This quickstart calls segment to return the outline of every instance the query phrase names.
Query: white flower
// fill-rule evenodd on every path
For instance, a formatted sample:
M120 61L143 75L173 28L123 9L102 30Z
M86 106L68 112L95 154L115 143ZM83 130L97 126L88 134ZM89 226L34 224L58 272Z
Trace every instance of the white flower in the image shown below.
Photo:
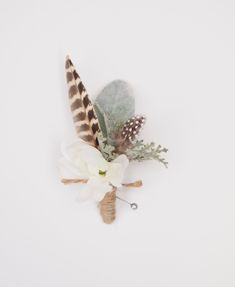
M112 185L116 187L120 187L123 179L125 170L129 163L128 159L125 155L121 155L111 162L107 162L103 157L99 150L79 139L66 146L62 146L62 153L63 157L60 161L60 167L62 175L65 178L88 179L86 190L84 191L88 197L92 197L94 200L98 201L102 200L106 193L112 190Z

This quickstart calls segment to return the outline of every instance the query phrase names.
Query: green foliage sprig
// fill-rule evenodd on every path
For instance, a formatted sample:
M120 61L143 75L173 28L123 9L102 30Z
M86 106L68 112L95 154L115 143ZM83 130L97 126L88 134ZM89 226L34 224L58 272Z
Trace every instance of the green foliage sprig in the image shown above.
M157 160L163 164L167 169L168 163L162 156L162 153L166 153L168 150L160 145L155 146L157 145L153 142L149 143L144 143L144 141L142 140L138 140L128 149L125 152L130 161L137 161L141 162L145 160Z
M98 134L98 138L100 151L105 159L108 161L111 161L115 159L118 155L119 154L115 153L115 147L109 144L108 145L107 139L103 136L102 132L99 132Z
M147 160L157 160L163 164L166 168L168 167L168 163L162 155L162 154L167 152L168 150L160 145L156 145L154 142L148 143L144 143L144 141L142 140L138 140L129 148L124 152L123 153L128 157L130 161L136 161L141 162ZM115 147L107 143L107 139L103 137L101 131L98 135L99 144L100 150L103 156L107 161L111 161L118 157L119 154L116 151Z

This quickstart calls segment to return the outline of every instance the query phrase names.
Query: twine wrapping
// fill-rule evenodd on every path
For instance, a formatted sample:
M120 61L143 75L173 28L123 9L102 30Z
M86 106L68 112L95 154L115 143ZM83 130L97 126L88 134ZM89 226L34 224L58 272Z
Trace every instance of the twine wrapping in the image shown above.
M63 178L62 180L61 178L61 182L66 185L70 184L83 183L87 183L88 180L86 179L67 179ZM122 186L127 187L132 187L137 188L142 186L143 184L141 180L137 180L137 181L129 183L123 183Z
M112 191L109 192L105 194L104 198L99 202L100 213L103 220L105 224L110 224L115 220L116 216L116 194L117 188L113 187ZM70 184L83 183L87 183L88 179L67 179L63 178L62 180L61 178L61 182L65 184L65 185ZM142 186L142 182L143 181L139 180L131 183L123 183L122 186L131 188L132 187L137 188Z
M116 214L116 190L117 190L114 186L113 189L111 192L106 193L106 194L102 200L99 205L100 209L100 213L103 220L105 224L110 224L115 220Z

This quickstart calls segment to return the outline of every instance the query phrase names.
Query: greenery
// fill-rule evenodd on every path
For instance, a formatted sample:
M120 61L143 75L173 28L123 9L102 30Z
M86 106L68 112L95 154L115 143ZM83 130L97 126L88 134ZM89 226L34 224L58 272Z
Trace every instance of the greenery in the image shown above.
M115 80L107 85L100 93L95 100L94 106L98 119L103 136L107 139L108 144L114 145L114 141L113 137L116 133L119 127L124 124L127 120L133 116L135 111L135 101L130 88L126 82L119 80Z
M157 160L163 164L167 169L168 163L162 155L162 154L167 152L168 150L160 145L155 146L157 145L153 142L149 143L144 143L143 139L142 140L137 141L129 148L124 152L123 153L128 157L130 161L137 161L141 162L147 160ZM115 147L107 143L107 139L103 137L102 133L100 132L99 131L98 137L100 150L103 156L107 161L111 161L115 159L118 155L119 154L115 151Z
M95 110L98 120L101 131L104 137L106 138L108 137L106 124L107 120L103 112L102 113L102 109L100 108L98 103L95 103L93 106Z
M134 143L131 148L127 149L126 154L130 161L138 161L140 162L146 160L157 160L163 164L167 169L168 162L162 157L162 153L166 153L168 150L160 145L155 146L157 145L153 142L149 143L144 143L144 141L143 140L139 140Z
M119 154L115 153L115 147L107 143L107 139L103 136L102 132L99 132L98 134L98 138L100 151L105 159L108 161L111 161L115 159L118 155Z
M117 80L110 83L106 86L104 88L97 97L94 103L94 107L97 115L100 127L100 131L98 135L99 148L104 158L108 161L112 161L120 154L126 154L130 161L134 161L157 160L167 167L168 163L162 155L162 154L167 152L167 149L152 142L150 143L146 143L142 140L138 140L134 142L128 142L120 137L120 130L125 122L134 115L135 109L135 101L130 88L126 82L119 80Z

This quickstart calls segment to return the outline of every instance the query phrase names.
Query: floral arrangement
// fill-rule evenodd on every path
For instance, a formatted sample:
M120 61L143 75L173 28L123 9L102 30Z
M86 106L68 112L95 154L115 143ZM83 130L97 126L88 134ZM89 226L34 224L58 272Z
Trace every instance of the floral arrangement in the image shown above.
M73 118L78 138L67 145L62 145L62 158L60 161L60 165L62 173L62 183L67 184L85 183L86 186L83 192L91 199L98 203L103 221L106 223L111 223L115 220L116 214L116 199L125 200L117 196L117 190L123 186L128 187L139 187L143 185L141 180L131 183L123 183L124 175L128 166L131 161L157 160L167 167L167 163L162 154L166 153L167 149L152 142L148 143L138 139L141 130L146 121L145 117L141 115L135 115L135 102L129 86L126 82L118 80L112 82L103 89L92 104L85 88L69 57L67 57L65 66L66 70L66 75L69 93L69 99ZM129 203L132 209L137 209L137 203Z

